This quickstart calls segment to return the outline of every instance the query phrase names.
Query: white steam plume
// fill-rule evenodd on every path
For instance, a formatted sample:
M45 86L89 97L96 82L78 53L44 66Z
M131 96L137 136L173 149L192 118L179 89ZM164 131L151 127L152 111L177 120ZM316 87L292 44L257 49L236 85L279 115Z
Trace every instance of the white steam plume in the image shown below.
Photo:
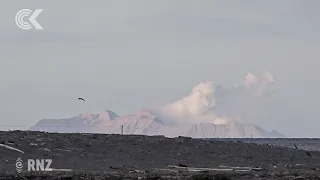
M257 76L249 72L245 77L243 86L235 86L229 89L227 89L222 86L216 86L210 81L201 83L194 87L189 95L173 103L167 105L156 110L164 119L170 119L171 122L181 124L205 122L209 122L217 124L224 124L237 121L234 119L242 119L251 121L253 119L258 118L263 114L261 105L260 104L262 98L267 97L268 93L267 87L275 81L271 73L265 72L261 77Z

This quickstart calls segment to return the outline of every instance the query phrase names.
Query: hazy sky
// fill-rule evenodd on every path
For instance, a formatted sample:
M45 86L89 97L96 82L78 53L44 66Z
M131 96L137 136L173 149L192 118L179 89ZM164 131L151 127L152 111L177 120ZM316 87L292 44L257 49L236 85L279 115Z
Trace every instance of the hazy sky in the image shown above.
M188 94L194 85L208 80L218 84L231 85L235 83L242 83L244 77L248 72L257 73L267 70L274 74L276 95L272 99L272 118L268 121L257 120L256 124L268 130L275 129L288 136L319 137L320 117L319 113L320 89L319 53L320 47L320 0L270 0L266 1L246 0L239 1L189 0L148 0L40 1L4 1L0 7L0 84L0 125L2 129L12 126L30 126L44 118L65 118L89 111L99 112L108 109L120 114L132 113L143 107L156 107L176 100ZM15 14L22 8L37 9L44 9L37 19L44 29L42 32L35 30L26 31L18 28L14 21ZM78 95L87 99L87 104L77 101Z

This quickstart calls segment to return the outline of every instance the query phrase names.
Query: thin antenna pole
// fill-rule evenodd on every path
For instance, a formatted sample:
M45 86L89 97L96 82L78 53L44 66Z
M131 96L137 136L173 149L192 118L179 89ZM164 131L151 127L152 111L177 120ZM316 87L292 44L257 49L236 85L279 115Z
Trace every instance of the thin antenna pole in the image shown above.
M123 135L123 125L121 125L121 135Z

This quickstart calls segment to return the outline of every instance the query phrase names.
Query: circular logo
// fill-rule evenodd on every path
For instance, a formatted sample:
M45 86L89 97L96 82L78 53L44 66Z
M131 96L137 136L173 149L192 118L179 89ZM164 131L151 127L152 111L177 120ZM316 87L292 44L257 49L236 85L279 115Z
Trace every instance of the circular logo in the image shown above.
M16 161L16 169L18 173L21 173L23 169L23 162L21 158L19 156Z
M29 22L25 22L24 19L25 18L30 16L32 12L30 9L23 9L21 10L17 13L15 17L15 21L18 27L25 30L31 29L32 27Z

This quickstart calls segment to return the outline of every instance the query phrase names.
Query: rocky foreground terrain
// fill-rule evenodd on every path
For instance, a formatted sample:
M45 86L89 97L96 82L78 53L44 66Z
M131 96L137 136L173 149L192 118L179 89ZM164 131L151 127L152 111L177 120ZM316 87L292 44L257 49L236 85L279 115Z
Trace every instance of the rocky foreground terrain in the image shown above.
M168 138L160 136L122 135L94 134L66 134L25 131L12 131L10 132L0 132L0 179L6 180L15 179L135 179L229 179L237 180L248 179L286 179L290 180L295 179L320 179L320 152L300 150L299 143L293 143L292 148L275 146L268 144L247 143L240 140L209 140L193 139L184 137ZM52 159L51 172L36 172L28 171L27 159ZM17 172L16 161L20 156L22 165L18 165L21 172Z

